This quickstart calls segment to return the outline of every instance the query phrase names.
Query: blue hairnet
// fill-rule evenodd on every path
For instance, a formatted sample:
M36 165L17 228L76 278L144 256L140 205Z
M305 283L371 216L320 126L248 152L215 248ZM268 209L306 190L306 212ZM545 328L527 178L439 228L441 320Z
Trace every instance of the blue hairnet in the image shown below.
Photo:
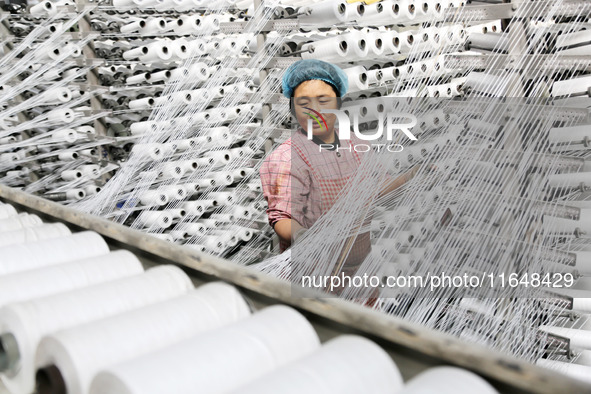
M288 98L292 97L297 86L301 83L308 80L320 80L333 85L336 89L339 97L344 96L348 89L348 77L342 69L330 63L315 59L304 59L292 64L284 73L282 81L282 88L284 96Z

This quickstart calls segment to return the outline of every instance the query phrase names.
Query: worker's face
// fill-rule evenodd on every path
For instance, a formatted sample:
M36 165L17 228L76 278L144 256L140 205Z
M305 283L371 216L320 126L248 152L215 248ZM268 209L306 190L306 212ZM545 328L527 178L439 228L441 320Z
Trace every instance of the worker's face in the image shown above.
M337 96L331 85L323 81L317 80L309 80L303 82L295 89L294 94L293 103L297 120L301 127L307 132L308 130L308 120L311 119L313 127L313 134L321 138L331 136L334 131L334 127L336 120L336 114L321 114L326 122L326 125L312 110L319 112L326 109L338 109ZM320 120L320 124L313 118L315 117Z

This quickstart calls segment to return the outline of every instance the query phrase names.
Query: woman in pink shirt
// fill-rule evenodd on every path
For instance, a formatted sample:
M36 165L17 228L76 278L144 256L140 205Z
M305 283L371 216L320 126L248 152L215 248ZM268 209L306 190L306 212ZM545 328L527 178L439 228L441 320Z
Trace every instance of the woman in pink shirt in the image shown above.
M349 140L340 140L335 130L336 114L322 114L324 122L313 122L313 139L307 137L308 120L323 110L340 109L341 99L348 89L348 77L339 67L323 61L307 59L296 62L286 70L282 82L283 94L292 100L290 109L301 127L289 139L278 147L264 160L260 172L264 196L267 201L269 222L279 237L281 253L288 248L305 230L309 228L325 213L333 206L340 191L355 173L361 162L360 154L350 147L363 142L352 134ZM354 274L371 249L369 231L357 236L345 261L340 265L346 274ZM392 181L383 192L388 192L400 186L416 172L416 168L408 173Z

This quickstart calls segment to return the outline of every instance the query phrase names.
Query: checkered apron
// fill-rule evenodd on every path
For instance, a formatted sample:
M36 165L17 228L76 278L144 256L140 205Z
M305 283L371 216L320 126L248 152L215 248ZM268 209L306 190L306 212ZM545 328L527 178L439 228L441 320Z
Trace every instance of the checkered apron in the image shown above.
M337 200L340 193L352 176L345 176L341 178L334 179L328 179L322 176L315 166L313 161L299 145L292 138L291 146L310 168L314 179L315 185L320 188L322 198L321 211L322 215L329 211ZM350 249L348 256L345 258L341 257L337 263L333 272L333 276L342 272L351 276L355 274L363 261L371 249L370 238L370 232L359 234L350 244L349 242L349 247L345 246L344 254ZM361 164L361 159L357 151L351 150L358 164Z

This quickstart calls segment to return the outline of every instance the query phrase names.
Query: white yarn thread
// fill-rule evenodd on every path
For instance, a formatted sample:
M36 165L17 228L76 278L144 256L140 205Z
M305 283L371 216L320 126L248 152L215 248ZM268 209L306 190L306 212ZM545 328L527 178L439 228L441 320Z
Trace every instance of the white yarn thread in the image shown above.
M336 1L325 1L320 3L312 5L306 8L309 12L309 14L304 14L299 17L300 22L304 25L313 25L328 26L345 22L348 17L346 2Z
M43 224L39 226L20 229L13 231L0 233L0 247L18 244L23 244L48 239L63 237L71 234L71 232L63 223L54 223L50 224Z
M68 393L84 393L88 392L92 378L103 368L144 355L190 338L202 332L216 329L250 316L249 307L235 287L220 282L204 285L181 296L137 309L133 311L55 333L44 338L39 345L35 363L37 368L54 364L61 372Z
M122 250L102 256L94 257L32 270L20 272L0 277L0 307L10 303L23 301L80 288L121 278L139 274L143 271L143 267L137 258L130 252Z
M463 369L452 367L437 367L428 370L418 375L409 381L403 389L398 392L398 394L429 394L433 393L444 394L455 394L468 391L475 394L499 394L487 381L473 373Z
M543 367L554 370L571 377L580 380L591 383L591 367L587 366L553 360L543 359L538 359L536 364Z
M169 202L169 198L163 191L149 190L142 193L139 198L141 204L147 206L156 205L161 206L166 204Z
M13 231L25 228L40 226L42 224L42 220L36 215L26 213L22 213L15 216L0 220L0 233Z
M94 232L86 231L63 237L18 245L13 245L0 248L0 256L2 256L0 263L0 276L12 273L34 269L50 265L72 261L107 254L109 249L106 243L100 235Z
M63 130L58 130L53 132L52 135L52 141L57 142L61 142L74 143L78 138L78 136L75 130L71 129L61 129Z
M64 170L60 175L63 180L68 181L73 181L77 180L82 177L82 172L78 170Z
M7 204L4 204L0 205L0 220L15 216L18 214L16 210L12 205Z
M142 274L130 277L29 301L11 304L0 309L0 332L13 334L17 342L20 355L20 369L14 374L2 373L0 377L10 391L21 393L33 391L35 382L34 355L38 344L43 336L62 329L89 322L177 296L184 293L193 287L191 280L180 268L169 265L152 268Z
M350 46L350 44L344 36L336 36L323 40L305 44L302 47L302 51L305 51L301 55L303 59L323 59L336 61L347 57L353 50Z
M75 118L75 114L73 110L67 109L57 109L47 113L47 121L53 123L71 123Z
M86 193L84 189L74 188L75 189L66 190L66 199L69 200L79 200L83 199L86 195Z
M345 335L329 341L318 350L310 355L300 359L266 375L251 384L238 389L233 393L256 394L294 394L298 393L317 394L351 394L364 393L371 394L394 393L402 388L403 382L400 372L388 354L381 348L371 341L359 336Z
M117 394L126 393L147 394L167 392L173 392L177 394L194 393L196 386L201 391L207 393L220 393L235 389L279 367L309 354L319 348L318 337L309 323L303 316L291 308L284 306L271 306L249 318L214 332L204 334L170 347L130 361L112 366L97 375L91 385L90 394Z

